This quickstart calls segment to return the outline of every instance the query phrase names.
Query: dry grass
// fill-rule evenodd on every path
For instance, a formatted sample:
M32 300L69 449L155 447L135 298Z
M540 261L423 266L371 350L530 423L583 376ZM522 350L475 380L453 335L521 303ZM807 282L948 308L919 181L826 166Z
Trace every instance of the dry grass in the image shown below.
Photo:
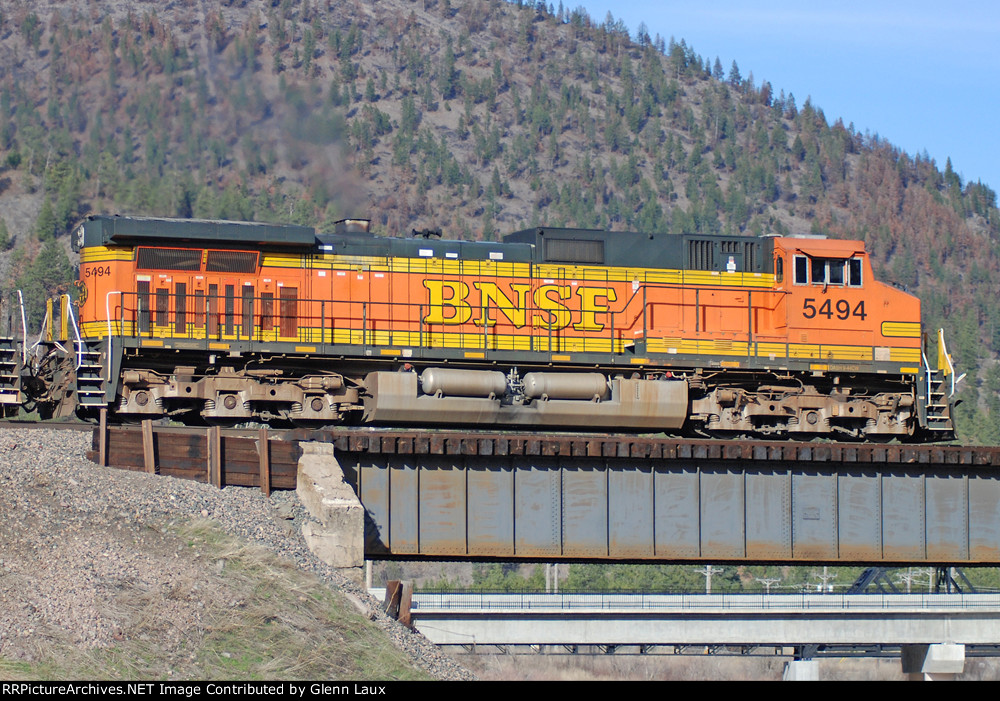
M342 597L315 578L278 559L265 550L230 538L211 522L199 521L169 528L166 535L172 546L160 554L176 560L182 575L159 589L123 586L107 600L105 614L120 630L112 647L85 649L71 645L65 635L37 636L33 662L0 661L0 679L228 679L232 680L367 679L425 679L427 675L413 667L379 630ZM198 567L183 566L193 560Z

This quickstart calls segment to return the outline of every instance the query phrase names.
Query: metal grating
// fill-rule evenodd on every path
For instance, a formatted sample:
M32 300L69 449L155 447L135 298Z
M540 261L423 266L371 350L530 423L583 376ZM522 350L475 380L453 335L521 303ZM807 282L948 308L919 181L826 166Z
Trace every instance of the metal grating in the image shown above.
M201 249L183 249L138 247L136 260L138 269L196 271L200 270L202 253Z
M688 269L695 270L715 270L714 256L715 242L711 240L692 240L688 242Z
M545 262L572 263L603 264L605 259L604 242L600 240L553 239L545 239Z
M246 251L211 251L207 252L206 272L255 273L257 268L258 253Z

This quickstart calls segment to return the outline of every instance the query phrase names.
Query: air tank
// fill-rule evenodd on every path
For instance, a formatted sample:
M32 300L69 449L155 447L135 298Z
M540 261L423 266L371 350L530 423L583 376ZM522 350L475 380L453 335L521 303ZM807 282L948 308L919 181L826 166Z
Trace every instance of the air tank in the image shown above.
M441 396L472 397L500 397L506 393L507 386L504 374L500 372L435 368L427 368L420 374L420 382L423 393L429 395L436 395L440 392Z
M599 373L560 373L532 372L524 376L524 393L527 398L532 399L542 398L553 399L583 400L608 399L611 394L605 376Z

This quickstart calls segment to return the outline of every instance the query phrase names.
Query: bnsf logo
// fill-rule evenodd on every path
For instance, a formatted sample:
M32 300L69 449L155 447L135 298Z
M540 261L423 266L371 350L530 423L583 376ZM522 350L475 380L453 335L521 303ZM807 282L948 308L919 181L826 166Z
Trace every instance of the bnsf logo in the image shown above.
M554 330L564 329L572 324L573 329L581 331L602 331L606 325L598 322L597 315L609 313L609 304L617 299L616 290L606 287L577 287L574 292L570 285L547 284L536 287L533 293L529 284L510 283L511 297L502 291L496 283L475 281L470 289L469 284L459 281L424 280L423 284L428 291L429 312L422 320L428 324L459 325L472 321L477 326L494 326L498 321L489 312L498 311L516 328L531 326ZM570 305L574 306L579 298L579 311L571 310ZM574 324L574 315L579 319Z

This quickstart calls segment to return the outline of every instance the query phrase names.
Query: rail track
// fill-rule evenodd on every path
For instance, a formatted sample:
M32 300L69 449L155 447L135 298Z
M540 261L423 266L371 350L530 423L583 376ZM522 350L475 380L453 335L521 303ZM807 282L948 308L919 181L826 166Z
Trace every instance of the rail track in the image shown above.
M99 426L84 422L20 421L0 421L0 429L7 428L89 431L93 433L93 445L88 457L103 465L136 470L148 470L149 447L145 445L152 437L155 472L196 479L210 459L211 441L222 441L224 469L231 464L236 472L225 484L243 484L247 479L239 477L239 462L248 462L246 451L259 452L257 444L264 437L278 461L272 463L284 488L294 488L294 468L301 453L298 442L316 441L333 444L338 452L390 455L440 455L493 457L564 457L632 459L641 461L690 459L728 462L779 463L830 463L886 465L969 466L1000 466L1000 446L921 445L775 441L748 441L657 437L629 434L583 434L557 433L544 436L534 433L496 431L447 431L431 429L369 428L300 429L236 428L160 426L147 421L139 424Z
M624 459L638 462L687 460L764 465L821 464L828 469L839 463L846 466L921 466L938 469L954 466L1000 467L1000 446L900 445L844 443L810 443L779 441L732 441L655 437L620 434L555 434L543 437L536 434L505 432L420 430L388 428L343 428L319 430L168 427L145 422L137 425L94 427L91 459L101 464L125 469L142 470L214 483L269 488L294 488L297 462L301 453L299 442L315 441L333 444L337 453L410 456L457 456L486 458L551 457Z

